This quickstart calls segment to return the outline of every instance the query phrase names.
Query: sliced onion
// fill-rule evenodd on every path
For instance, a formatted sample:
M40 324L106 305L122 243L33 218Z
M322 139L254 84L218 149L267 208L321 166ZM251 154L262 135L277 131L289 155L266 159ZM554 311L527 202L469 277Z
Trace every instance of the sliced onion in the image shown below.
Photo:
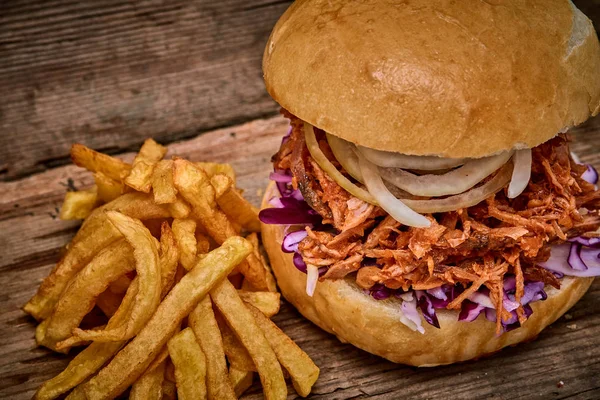
M305 122L304 125L305 138L307 147L312 157L322 169L344 189L354 196L362 200L372 204L377 205L377 201L375 197L365 190L355 185L342 174L326 157L321 150L315 136L313 126Z
M360 170L358 163L358 159L354 151L355 146L351 143L330 134L326 133L327 140L332 151L336 159L341 165L353 178L362 183L364 182Z
M418 176L398 168L380 168L380 173L383 179L404 190L414 195L423 196L443 196L461 193L466 191L497 170L509 160L513 153L511 152L504 152L498 155L469 161L461 167L441 175L437 175L431 174Z
M290 253L297 252L299 243L307 236L307 232L304 230L299 230L292 232L288 233L284 238L282 242L282 246L281 247L283 252Z
M476 205L500 190L509 182L511 175L512 167L512 163L507 163L500 169L494 177L484 184L459 195L452 196L442 199L418 200L402 199L402 202L416 212L425 213L434 213L451 211Z
M510 184L508 188L508 198L514 198L520 195L528 185L531 175L532 154L531 149L517 150L513 158L514 162L514 167Z
M459 159L445 158L433 156L414 156L391 152L376 150L361 146L357 146L361 153L370 161L377 166L395 168L422 170L439 170L453 168L461 165L465 163L466 159L462 158Z
M428 227L432 224L427 218L414 211L397 198L388 190L378 172L377 167L365 158L361 153L357 153L361 172L368 190L377 200L381 208L382 208L397 221L407 226L420 227Z
M308 296L312 297L316 288L319 276L319 268L316 266L311 264L307 264L307 275L306 288L306 292Z
M414 329L422 334L426 333L424 329L421 322L421 317L417 310L417 302L415 298L413 298L412 293L408 292L411 293L410 300L406 300L404 297L401 306L401 310L404 315L404 317L414 324L415 328ZM401 320L404 324L411 328L414 328L405 322Z

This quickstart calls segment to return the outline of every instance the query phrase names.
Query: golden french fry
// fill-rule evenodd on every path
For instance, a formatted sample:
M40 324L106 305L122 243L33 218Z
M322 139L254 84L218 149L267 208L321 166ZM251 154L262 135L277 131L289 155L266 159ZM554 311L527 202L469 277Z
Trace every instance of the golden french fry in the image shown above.
M132 280L126 275L122 275L114 281L110 283L109 287L108 289L112 292L116 294L124 294L127 290Z
M235 229L224 213L216 206L215 191L211 184L207 175L203 170L192 163L182 159L175 159L173 163L174 167L174 182L179 192L191 205L195 216L217 243L222 243L226 238L237 235ZM239 267L240 272L259 290L275 291L276 287L274 279L270 273L262 264L255 254L249 254L247 261L241 263Z
M255 319L258 325L263 332L268 342L275 353L280 364L284 367L291 377L293 385L299 395L305 397L309 395L312 387L318 378L320 370L303 350L268 318L259 310L251 305L247 305L248 308Z
M79 384L97 371L109 360L113 357L126 342L99 342L93 343L78 354L68 365L66 369L54 378L43 384L34 398L41 400L54 398ZM117 307L116 311L107 324L106 329L112 329L127 322L138 291L137 279L134 279L128 289L125 296ZM177 268L177 253L166 256L163 250L160 257L161 267L161 274L167 268ZM161 244L169 242L169 249L166 253L173 253L169 250L176 249L172 241L172 233L165 233L161 238ZM150 368L167 358L168 352L165 345L163 349L148 368ZM169 279L163 280L161 276L161 293L167 293L174 282ZM74 399L77 395L84 396L82 391L78 391L73 395ZM180 329L177 325L175 332ZM172 264L170 267L166 263Z
M67 192L60 210L59 218L62 220L78 220L87 218L98 204L97 187L95 186L88 190Z
M174 286L143 329L99 373L82 386L88 400L113 398L120 394L138 378L147 368L151 362L153 355L162 348L183 320L216 283L224 279L238 263L242 260L252 251L251 246L246 240L240 237L235 237L227 240L223 245L204 256L192 270L182 277L181 281Z
M57 343L71 336L71 332L78 327L84 316L90 312L94 306L96 297L106 290L111 282L124 274L133 270L135 266L132 248L125 240L118 240L99 252L76 276L63 293L51 317L38 326L36 330L36 340L39 345L43 345L55 351Z
M280 304L280 294L275 292L252 292L240 290L239 289L238 293L241 299L246 303L250 304L258 309L265 315L269 318L275 315L279 312Z
M98 199L105 203L111 202L122 194L124 193L124 186L122 182L113 179L101 172L94 173L94 178L97 190Z
M211 298L245 347L255 363L263 388L265 399L285 399L287 395L287 389L282 371L275 354L267 341L263 332L256 322L252 314L244 304L234 288L228 280L223 281L210 291Z
M206 162L196 162L195 165L199 167L210 177L219 174L223 174L227 176L234 182L236 181L236 177L235 172L231 164L222 163Z
M224 351L231 366L233 366L238 369L252 371L256 372L257 370L256 366L249 353L226 322L218 319L220 329L223 341Z
M167 222L163 222L161 227L160 246L160 253L159 260L161 275L161 299L163 299L170 290L175 282L175 278L179 257L179 252L175 238L173 233Z
M177 197L176 201L173 203L166 204L173 218L184 219L188 218L191 213L191 209L189 205L185 201L179 197Z
M153 368L149 368L137 381L133 383L129 396L129 400L161 400L163 396L163 385L166 360L163 361Z
M207 398L206 375L206 365L205 356L200 347L191 328L186 328L169 340L168 343L169 355L175 367L175 374L178 398L182 400L199 400Z
M140 222L115 211L106 211L109 220L119 231L133 249L133 253L135 260L138 284L138 293L128 323L110 330L82 330L78 328L73 330L73 335L83 340L104 341L120 341L129 339L135 335L150 318L156 309L160 301L161 289L161 276L157 246L155 240L145 226Z
M77 165L93 172L101 172L108 177L117 181L122 181L129 173L131 169L131 165L117 158L101 153L95 151L81 144L72 145L70 153L72 161Z
M197 255L204 254L210 251L211 245L210 239L202 233L196 232L196 236L195 234L197 245Z
M173 364L171 359L169 358L167 361L167 363L165 371L165 379L169 380L173 382L176 382L175 372L175 368Z
M179 260L182 266L188 270L194 267L196 262L197 248L197 244L195 235L196 223L194 220L190 219L180 220L182 219L175 219L172 224L172 228L179 251Z
M207 384L208 398L212 400L229 399L236 399L235 393L231 382L228 378L228 373L222 339L221 333L213 312L212 303L209 296L203 298L189 316L188 322L193 331L200 346L206 358L207 370Z
M176 386L175 382L170 381L166 379L164 379L162 387L163 391L163 395L162 399L165 400L175 400L177 399Z
M157 163L152 176L152 188L155 201L158 204L166 204L175 203L177 199L177 190L173 183L172 160L162 160Z
M53 399L75 387L84 381L97 371L120 350L126 341L119 342L93 342L76 356L60 374L42 384L34 396L35 400L48 400ZM134 279L115 314L110 319L105 329L112 329L126 323L138 291L137 279ZM81 398L85 399L85 395L81 387L78 387L67 397L71 399L77 399ZM67 339L66 346L72 346L77 344L75 337L73 340Z
M40 321L49 317L67 284L99 251L121 237L117 229L107 221L104 211L109 210L117 211L133 218L143 220L169 217L169 213L166 207L155 204L151 196L141 193L127 193L114 200L114 201L96 209L92 213L85 221L73 240L67 252L48 276L44 279L37 292L24 307L24 311Z
M235 394L238 398L252 385L254 372L250 371L246 371L237 369L232 366L229 370L229 378L234 388Z
M116 294L109 290L107 290L102 293L96 298L96 306L109 318L113 316L119 307L124 296L120 294Z
M152 139L147 139L142 146L135 158L129 175L126 178L124 183L138 191L148 193L150 190L152 182L152 175L156 165L164 156L167 152L167 148L158 144Z
M258 216L258 210L247 201L236 189L231 179L225 175L219 174L211 177L211 183L215 189L217 202L220 208L234 221L238 223L247 230L253 232L260 232L261 226Z

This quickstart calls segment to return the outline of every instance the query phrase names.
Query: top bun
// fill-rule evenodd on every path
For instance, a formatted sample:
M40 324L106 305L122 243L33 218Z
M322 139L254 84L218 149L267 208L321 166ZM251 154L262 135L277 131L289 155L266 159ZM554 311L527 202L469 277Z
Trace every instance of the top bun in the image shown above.
M296 0L281 17L270 36L263 58L263 70L267 91L282 106L298 117L340 138L371 148L415 155L436 155L446 157L481 157L513 148L531 148L600 112L600 46L591 21L568 0L449 1L413 0L398 1Z

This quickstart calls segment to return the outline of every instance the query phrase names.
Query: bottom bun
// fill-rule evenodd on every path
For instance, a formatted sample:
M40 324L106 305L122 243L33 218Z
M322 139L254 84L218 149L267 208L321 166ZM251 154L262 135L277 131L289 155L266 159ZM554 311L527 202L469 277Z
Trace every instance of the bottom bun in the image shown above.
M533 313L522 327L496 337L495 323L488 321L482 313L474 322L458 322L458 311L436 310L441 329L424 323L425 334L412 330L400 321L400 300L393 298L385 300L376 300L362 292L351 277L339 280L325 280L318 283L313 297L308 296L305 291L306 275L295 268L292 260L293 254L282 252L283 226L262 224L262 238L280 289L284 297L299 310L301 314L323 329L335 335L342 341L394 362L416 366L433 366L465 361L495 352L505 347L532 339L571 308L584 294L591 285L593 278L564 277L561 281L561 290L546 286L547 300L531 303ZM267 200L278 193L272 183L267 189L263 202L263 208L268 206Z

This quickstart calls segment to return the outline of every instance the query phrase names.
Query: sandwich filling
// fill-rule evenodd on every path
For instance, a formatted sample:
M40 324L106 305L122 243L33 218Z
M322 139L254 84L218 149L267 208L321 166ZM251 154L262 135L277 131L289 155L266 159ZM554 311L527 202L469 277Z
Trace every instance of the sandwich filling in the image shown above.
M369 201L370 184L364 185L357 179L352 163L339 159L340 151L331 147L325 132L314 127L314 134L320 151L337 170L329 174L308 150L304 122L284 111L291 122L291 129L273 160L275 171L271 176L277 183L281 196L271 199L272 208L260 212L262 222L287 225L283 250L294 253L294 265L308 275L307 291L311 294L318 280L351 278L367 293L380 300L393 296L401 298L405 325L424 333L420 318L439 328L435 310L442 308L459 310L459 320L472 321L482 313L490 320L495 321L497 334L519 327L532 313L531 302L545 299L544 285L560 288L563 275L584 276L600 276L600 237L596 232L600 226L600 194L595 185L598 176L591 167L577 163L570 154L567 135L562 134L526 152L524 158L530 157L525 169L520 167L521 181L509 184L511 173L515 177L520 156L504 156L500 166L484 176L473 188L460 193L450 193L451 187L435 198L409 193L386 182L387 188L397 197L407 199L406 204L450 204L438 212L421 213L411 210L400 218L385 209L383 202ZM424 176L434 182L440 181L427 172L399 172L400 182L413 191L427 190L435 194L436 188L423 188ZM331 175L340 174L363 192L349 190ZM447 164L441 174L457 171L461 166ZM399 221L408 214L415 223ZM463 203L465 197L471 197L471 203ZM471 172L456 182L470 178Z

